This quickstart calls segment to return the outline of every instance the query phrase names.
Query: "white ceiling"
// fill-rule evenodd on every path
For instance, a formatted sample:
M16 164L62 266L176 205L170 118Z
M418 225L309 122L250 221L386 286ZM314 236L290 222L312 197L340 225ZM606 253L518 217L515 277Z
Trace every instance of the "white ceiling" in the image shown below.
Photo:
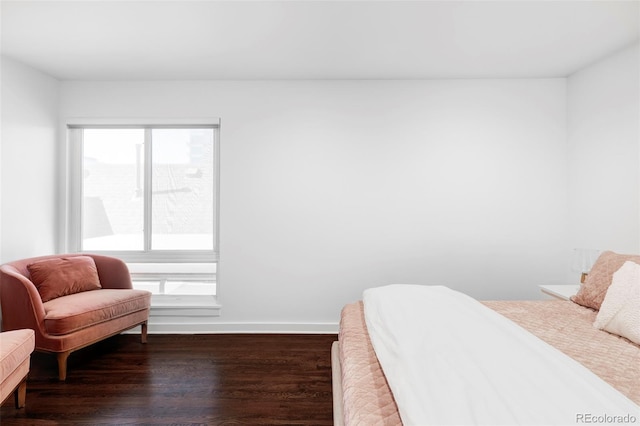
M308 79L381 79L563 77L613 52L638 41L640 32L640 1L523 1L513 0L491 1L176 1L4 1L0 3L2 53L63 80Z

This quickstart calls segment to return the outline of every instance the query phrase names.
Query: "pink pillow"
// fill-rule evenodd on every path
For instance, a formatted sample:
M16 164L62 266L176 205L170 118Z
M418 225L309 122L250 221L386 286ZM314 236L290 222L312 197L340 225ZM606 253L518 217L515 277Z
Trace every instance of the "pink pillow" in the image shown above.
M588 275L584 283L580 288L577 294L571 297L572 301L583 306L599 310L609 287L612 281L614 273L619 270L626 261L631 261L640 264L640 255L625 255L619 254L609 251L605 251L599 256Z
M101 288L97 270L94 260L88 256L76 256L72 257L63 257L35 262L27 266L32 281L35 285L44 303L58 297Z

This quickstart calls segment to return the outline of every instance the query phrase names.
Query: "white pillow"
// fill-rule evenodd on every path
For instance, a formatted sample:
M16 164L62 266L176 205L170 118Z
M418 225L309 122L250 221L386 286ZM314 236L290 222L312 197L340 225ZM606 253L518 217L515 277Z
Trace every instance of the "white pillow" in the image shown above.
M608 289L605 297L598 314L594 322L595 327L617 335L625 337L635 343L640 344L640 265L630 261L626 261L620 269L614 273L612 282Z

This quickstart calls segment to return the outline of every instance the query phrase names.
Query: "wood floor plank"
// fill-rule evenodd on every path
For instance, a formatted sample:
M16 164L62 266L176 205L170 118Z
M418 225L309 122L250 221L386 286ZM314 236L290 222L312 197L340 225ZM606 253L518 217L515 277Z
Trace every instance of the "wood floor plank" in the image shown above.
M27 389L26 408L14 409L12 397L1 406L0 419L1 425L115 425L119 424L158 425L332 425L332 413L330 348L337 335L251 335L247 334L185 335L149 335L147 345L140 344L138 335L125 334L114 337L72 354L68 360L69 370L66 382L58 382L55 355L33 353Z

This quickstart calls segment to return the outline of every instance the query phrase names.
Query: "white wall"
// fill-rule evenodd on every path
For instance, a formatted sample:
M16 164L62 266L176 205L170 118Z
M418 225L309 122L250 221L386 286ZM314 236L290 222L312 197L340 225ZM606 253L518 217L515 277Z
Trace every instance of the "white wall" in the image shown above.
M57 248L57 225L56 221L57 207L57 166L58 99L59 85L58 81L40 72L3 56L1 61L2 111L0 178L0 263L21 258L53 253Z
M567 271L566 118L565 79L540 80L337 81L135 82L63 82L61 88L61 117L191 117L212 116L221 118L221 191L219 293L223 308L219 322L228 329L294 329L281 323L303 324L305 329L322 329L324 323L334 327L343 304L359 299L364 288L398 282L448 285L480 298L539 298L538 284L563 281Z
M538 284L574 279L569 270L571 247L590 247L640 253L640 178L638 52L637 44L581 71L564 80L308 81L272 82L59 82L37 71L6 58L2 61L2 140L0 146L0 261L55 252L57 234L56 171L58 113L63 117L183 117L214 116L222 118L221 235L220 295L223 307L218 330L321 330L334 328L341 305L359 298L363 288L395 282L446 284L480 298L539 298Z
M640 253L640 47L636 44L585 68L570 76L567 83L568 101L569 187L570 227L570 244L574 247L617 251L623 253Z

